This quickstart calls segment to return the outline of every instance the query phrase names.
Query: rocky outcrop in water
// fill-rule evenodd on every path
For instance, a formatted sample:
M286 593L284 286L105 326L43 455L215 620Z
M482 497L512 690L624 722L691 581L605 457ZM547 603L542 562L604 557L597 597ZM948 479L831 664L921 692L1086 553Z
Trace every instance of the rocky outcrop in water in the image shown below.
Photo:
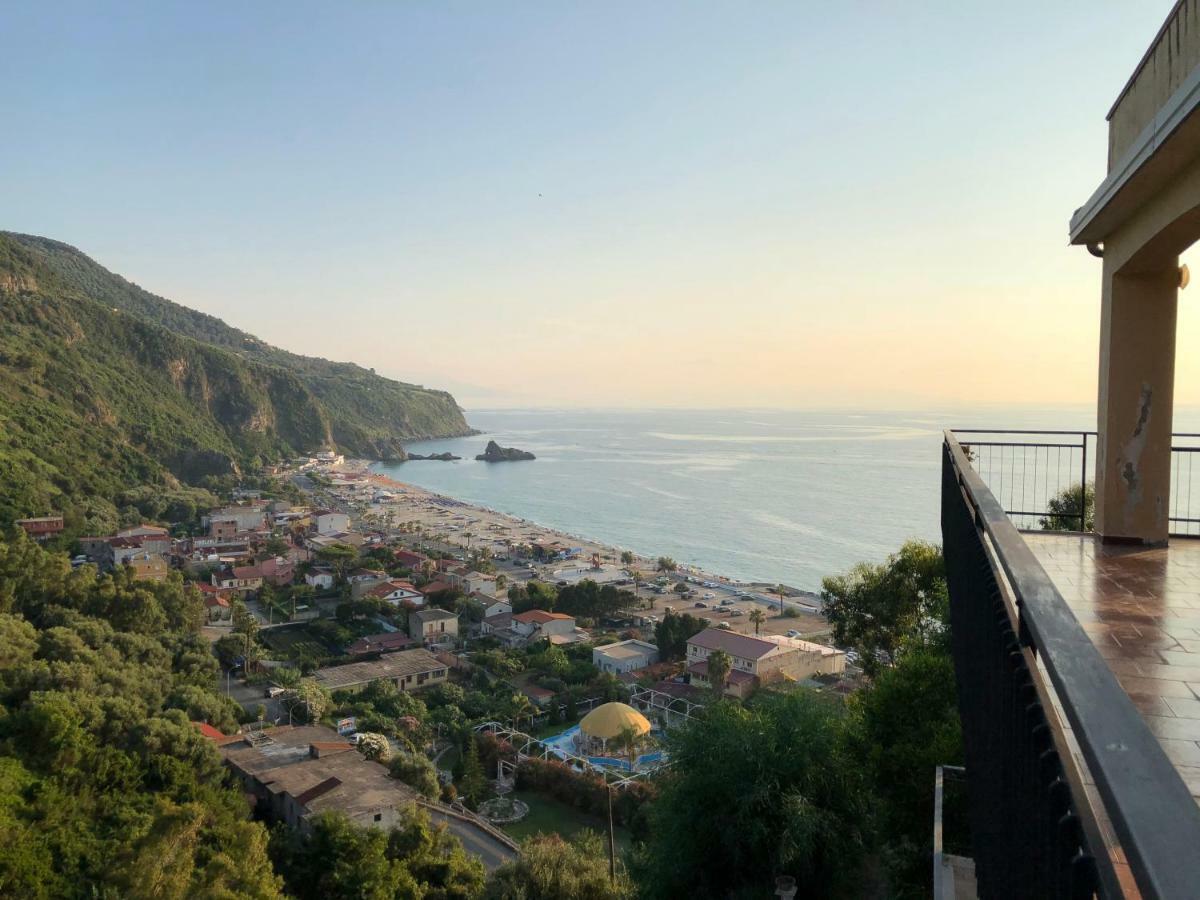
M444 461L456 461L462 458L447 452L441 453L431 454L425 455L408 453L407 460Z
M494 441L489 441L483 454L475 456L477 461L495 462L531 460L537 459L533 453L515 448L505 448L500 446Z

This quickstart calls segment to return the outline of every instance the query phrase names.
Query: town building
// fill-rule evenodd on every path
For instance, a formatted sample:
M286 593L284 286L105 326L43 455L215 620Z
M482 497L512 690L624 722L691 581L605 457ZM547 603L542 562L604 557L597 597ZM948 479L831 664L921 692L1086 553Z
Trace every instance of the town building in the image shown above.
M838 674L845 669L845 652L806 641L778 636L754 637L715 628L707 628L687 640L687 672L692 683L701 686L709 686L707 657L718 650L724 650L731 657L731 666L724 693L741 698L747 697L759 686L783 680L798 681L822 674Z
M266 501L257 500L244 504L227 506L212 510L201 518L202 526L209 530L214 521L235 522L237 531L257 531L263 529L266 523L266 509L267 505Z
M409 613L408 626L410 636L424 644L453 645L457 643L458 631L458 616L454 613L439 608L418 609Z
M313 525L318 535L330 535L340 532L348 532L350 528L350 516L344 513L322 510L313 515Z
M416 793L404 783L389 777L385 766L366 759L333 730L322 726L285 727L228 738L214 739L225 764L239 780L244 791L255 799L260 815L305 832L311 828L311 819L320 813L336 812L362 827L388 828L403 821L415 803Z
M525 643L532 643L544 638L554 644L570 644L590 639L587 632L577 627L574 617L565 614L548 612L543 610L531 610L511 616L511 630Z
M592 662L600 671L615 674L630 672L645 668L657 662L659 658L658 648L654 645L640 640L630 639L594 648L592 652Z
M385 680L390 681L402 690L412 690L444 682L447 677L447 665L426 649L411 649L386 654L377 660L352 663L318 669L312 676L315 682L330 691L353 689L360 689L374 681Z
M166 580L170 572L170 567L165 558L158 554L146 552L140 552L125 559L123 564L132 570L135 580L159 582Z
M323 567L314 567L305 574L304 579L305 583L317 590L329 590L333 588L335 581L335 577L334 573L331 569Z
M22 529L32 538L38 541L44 541L56 536L64 530L64 521L62 516L47 516L43 517L27 518L15 520L14 524Z
M419 642L404 632L397 631L374 634L360 637L344 648L346 655L356 656L387 653L410 649L419 646Z
M262 587L263 577L261 569L257 566L232 566L213 572L211 576L211 583L214 587L244 595L254 593Z
M409 582L402 580L390 579L379 583L367 586L362 595L367 598L381 600L394 605L405 605L417 608L424 606L426 601L422 593Z

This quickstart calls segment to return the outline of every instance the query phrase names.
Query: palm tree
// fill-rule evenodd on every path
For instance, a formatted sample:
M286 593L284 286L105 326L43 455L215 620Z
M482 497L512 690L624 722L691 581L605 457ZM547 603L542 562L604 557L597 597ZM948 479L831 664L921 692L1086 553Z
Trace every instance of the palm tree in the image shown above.
M644 741L644 736L638 730L631 726L624 726L613 741L621 748L628 762L630 773L634 769L639 753Z
M718 698L722 696L732 667L732 658L725 650L716 650L707 657L707 672L710 685Z
M658 558L657 563L657 570L663 572L674 572L677 568L677 564L671 557L663 556Z
M756 608L749 613L749 621L754 625L756 637L759 634L760 627L766 620L766 614L760 609Z
M784 597L786 596L787 590L783 584L777 584L772 592L776 593L779 597L780 603L780 614L784 614Z
M535 707L528 697L522 693L517 693L511 697L509 705L510 710L514 723L514 728L519 730L521 720L526 718L530 719L531 723L536 711Z

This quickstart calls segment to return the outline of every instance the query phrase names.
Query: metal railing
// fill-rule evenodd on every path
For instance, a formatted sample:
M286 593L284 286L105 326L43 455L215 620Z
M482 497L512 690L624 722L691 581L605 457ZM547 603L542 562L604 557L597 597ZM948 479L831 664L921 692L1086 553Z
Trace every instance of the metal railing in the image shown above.
M1097 432L1093 431L1070 431L972 428L952 430L976 471L1019 529L1091 530L1086 515L1090 510L1095 474ZM1171 480L1168 516L1171 536L1200 536L1200 433L1176 433L1172 435ZM1086 495L1078 488L1087 485ZM1069 491L1069 503L1062 503Z
M1143 898L1194 898L1200 881L1200 810L1179 775L993 493L989 489L952 432L946 432L943 446L942 529L951 611L951 634L969 787L971 836L979 896L988 898L1123 896L1056 715L1046 712L1054 705L1060 708L1098 793L1102 816L1110 823Z

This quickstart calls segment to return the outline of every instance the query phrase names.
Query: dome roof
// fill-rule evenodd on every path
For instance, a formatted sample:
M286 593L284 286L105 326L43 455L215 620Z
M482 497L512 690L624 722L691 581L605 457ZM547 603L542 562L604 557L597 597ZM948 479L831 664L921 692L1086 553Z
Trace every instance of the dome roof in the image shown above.
M584 717L580 723L580 728L583 733L591 737L610 740L616 737L626 728L632 728L640 735L647 734L651 729L650 723L646 717L629 705L618 702L609 702L598 707Z

